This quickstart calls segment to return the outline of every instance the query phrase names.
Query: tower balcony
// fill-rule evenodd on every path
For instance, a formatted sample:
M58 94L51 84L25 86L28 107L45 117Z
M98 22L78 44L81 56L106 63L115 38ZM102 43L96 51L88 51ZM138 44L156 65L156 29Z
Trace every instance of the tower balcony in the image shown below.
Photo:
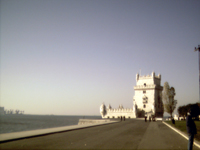
M154 89L162 90L164 88L161 86L157 85L153 84L155 85L140 85L134 86L134 90L141 90Z

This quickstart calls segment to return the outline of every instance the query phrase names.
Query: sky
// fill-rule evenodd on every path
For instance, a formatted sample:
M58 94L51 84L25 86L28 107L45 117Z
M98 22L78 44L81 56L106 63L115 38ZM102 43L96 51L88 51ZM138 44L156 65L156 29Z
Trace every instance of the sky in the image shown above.
M99 108L102 103L109 104L115 109L121 104L126 108L132 108L134 92L133 88L136 84L136 74L141 72L141 75L145 75L150 74L154 71L156 75L161 74L161 86L166 81L175 88L176 94L175 98L178 102L177 107L191 103L199 102L199 73L198 52L194 52L194 48L200 44L200 1L196 0L186 1L171 0L165 1L155 0L151 1L143 0L108 0L38 0L0 0L0 47L1 53L0 57L1 61L0 66L0 82L1 94L0 105L6 109L17 109L22 110L27 114L81 115L100 115Z

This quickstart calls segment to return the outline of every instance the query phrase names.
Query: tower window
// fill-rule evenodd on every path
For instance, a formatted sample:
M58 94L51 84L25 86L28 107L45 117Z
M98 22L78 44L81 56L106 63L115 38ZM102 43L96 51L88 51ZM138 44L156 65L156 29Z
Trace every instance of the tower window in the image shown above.
M146 83L144 83L144 86L146 86Z
M146 108L146 105L143 105L143 108Z
M144 96L143 99L143 104L148 103L148 97Z
M143 93L146 93L146 91L143 91Z

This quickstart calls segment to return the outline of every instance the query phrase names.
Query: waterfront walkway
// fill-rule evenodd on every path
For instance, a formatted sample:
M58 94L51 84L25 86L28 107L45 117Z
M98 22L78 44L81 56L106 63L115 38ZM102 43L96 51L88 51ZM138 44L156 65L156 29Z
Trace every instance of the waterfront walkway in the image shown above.
M83 129L75 130L59 133L51 134L43 136L36 137L12 141L0 144L0 149L187 149L187 145L188 141L185 138L178 134L167 126L161 122L145 122L141 120L125 120L127 121L118 122L116 123L92 127ZM198 149L195 145L193 149Z

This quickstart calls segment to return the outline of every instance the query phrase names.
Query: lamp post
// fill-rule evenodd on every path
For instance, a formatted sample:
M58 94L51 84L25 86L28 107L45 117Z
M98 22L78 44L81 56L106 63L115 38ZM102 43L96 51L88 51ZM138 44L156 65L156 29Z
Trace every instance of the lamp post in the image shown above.
M198 51L199 55L199 103L200 101L200 45L198 45L198 49L196 46L194 50L194 51Z

